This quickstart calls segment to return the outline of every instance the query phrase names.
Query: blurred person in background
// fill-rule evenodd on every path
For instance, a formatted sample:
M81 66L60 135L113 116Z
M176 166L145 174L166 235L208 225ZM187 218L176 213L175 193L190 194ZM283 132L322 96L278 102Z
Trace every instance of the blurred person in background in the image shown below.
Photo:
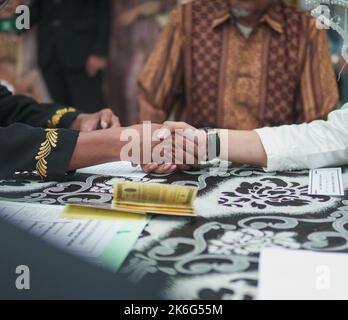
M108 63L109 37L111 18L111 0L33 0L31 6L31 25L38 25L38 63L52 98L56 102L66 105L71 105L85 112L96 112L105 106L105 97L103 89L103 75Z
M0 81L8 84L11 89L12 90L20 94L24 94L39 99L48 98L47 95L43 97L41 86L43 82L39 77L39 73L27 68L27 60L33 58L33 51L28 49L28 44L31 44L31 39L27 36L32 36L31 32L27 33L24 38L18 36L18 31L15 26L15 13L16 7L27 2L23 0L11 0L11 1L4 3L0 11Z
M266 0L195 0L174 10L166 27L145 66L139 81L139 97L140 119L161 122L169 118L185 121L197 127L216 127L232 129L254 129L258 127L305 122L324 117L337 107L339 98L336 78L333 70L326 32L316 28L316 21L306 13L291 6L284 1Z
M348 69L344 60L341 54L341 48L343 43L342 39L336 31L329 29L328 33L330 44L332 55L332 62L334 66L339 86L340 96L341 105L348 101Z
M333 29L329 29L328 32L330 46L332 54L332 62L334 65L339 85L341 105L345 104L348 100L348 69L347 64L344 60L342 56L342 50L343 40L339 34ZM335 5L331 5L330 8L331 12L330 13L332 18L336 20L340 19L339 23L342 28L345 29L346 33L348 32L347 28L348 26L348 9L340 6Z
M121 121L125 125L135 124L138 119L137 98L136 94L137 88L137 80L147 58L151 52L156 41L171 11L179 1L177 0L116 0L114 3L114 12L115 22L113 28L112 45L110 63L109 93L110 98Z
M344 60L342 54L342 50L343 40L339 33L331 28L326 30L328 35L330 48L331 50L332 63L334 67L339 87L340 101L341 106L345 104L348 100L348 69L347 64ZM348 8L338 5L323 3L323 5L328 6L330 10L330 18L344 29L347 34L348 30ZM298 6L304 10L310 11L309 10L313 9L313 5L305 0L298 1Z
M338 84L340 100L340 106L344 105L348 100L348 90L346 90L348 83L348 70L346 67L346 63L342 56L342 50L343 40L337 31L331 28L327 29L325 26L328 35L331 54L331 62L334 67ZM348 9L343 6L330 4L326 3L321 3L329 8L329 18L331 19L347 32L348 24ZM298 1L298 6L304 10L310 11L314 8L312 3L305 0Z

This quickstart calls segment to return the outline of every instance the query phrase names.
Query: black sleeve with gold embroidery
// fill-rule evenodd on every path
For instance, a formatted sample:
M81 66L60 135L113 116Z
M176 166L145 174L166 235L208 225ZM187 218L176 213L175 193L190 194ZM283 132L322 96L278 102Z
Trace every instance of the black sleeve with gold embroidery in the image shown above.
M0 144L1 148L0 157L0 179L11 179L15 178L17 173L21 173L26 172L30 173L36 171L39 176L44 179L55 180L63 180L66 176L71 158L75 148L78 136L78 132L64 129L47 129L35 128L22 124L15 124L8 127L0 128Z
M39 104L32 99L24 96L13 96L5 87L0 85L0 127L5 127L15 123L24 123L31 126L44 128L48 127L61 128L68 128L78 115L80 113L75 109L70 107L66 107L56 104Z
M56 180L61 180L65 177L69 167L70 160L75 148L78 136L78 132L62 128L68 127L78 114L75 109L66 108L55 105L40 105L30 98L19 96L14 96L7 91L4 87L0 86L0 179L11 179L15 177L16 173L31 172L37 171L38 175L45 179Z

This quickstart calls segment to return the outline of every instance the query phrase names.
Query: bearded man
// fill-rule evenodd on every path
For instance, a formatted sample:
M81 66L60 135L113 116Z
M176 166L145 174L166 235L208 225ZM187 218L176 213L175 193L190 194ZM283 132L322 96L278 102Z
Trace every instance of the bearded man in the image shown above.
M306 122L323 118L337 106L339 98L337 85L331 61L326 32L317 28L316 21L307 14L280 0L195 0L179 7L172 12L170 20L145 66L139 81L139 96L140 120L149 120L160 122L170 118L187 122L196 127L214 127L233 129L254 129L259 127Z

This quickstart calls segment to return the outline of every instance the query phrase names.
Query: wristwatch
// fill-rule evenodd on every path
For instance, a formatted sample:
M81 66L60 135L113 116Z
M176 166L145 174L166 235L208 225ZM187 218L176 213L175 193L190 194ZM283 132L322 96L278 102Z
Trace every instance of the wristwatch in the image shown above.
M218 130L209 128L205 128L201 129L204 130L207 134L207 155L208 161L211 161L220 157L221 149L221 144L219 135Z

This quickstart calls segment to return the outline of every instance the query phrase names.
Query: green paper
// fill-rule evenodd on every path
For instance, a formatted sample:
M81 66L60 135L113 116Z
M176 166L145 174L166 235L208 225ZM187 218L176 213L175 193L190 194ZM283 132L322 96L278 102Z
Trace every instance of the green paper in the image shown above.
M103 253L99 259L102 265L112 271L117 272L121 267L124 262L133 248L135 244L148 222L148 219L144 219L143 221L130 222L125 225L121 230L117 232L113 239L105 249Z

